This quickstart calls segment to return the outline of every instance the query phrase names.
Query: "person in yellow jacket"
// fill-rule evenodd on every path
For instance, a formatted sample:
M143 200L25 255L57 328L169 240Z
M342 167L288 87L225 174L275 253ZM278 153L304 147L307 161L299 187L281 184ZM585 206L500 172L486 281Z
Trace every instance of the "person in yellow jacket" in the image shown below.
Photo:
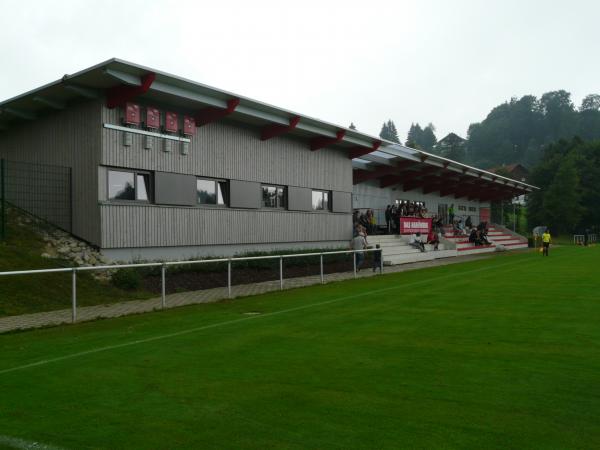
M543 252L543 256L548 256L549 252L549 246L551 242L551 237L550 230L546 229L542 236Z

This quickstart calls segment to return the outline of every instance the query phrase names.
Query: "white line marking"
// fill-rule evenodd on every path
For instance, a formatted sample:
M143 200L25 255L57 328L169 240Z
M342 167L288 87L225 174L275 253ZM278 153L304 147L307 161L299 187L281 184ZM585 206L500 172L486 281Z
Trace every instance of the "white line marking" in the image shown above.
M522 262L533 262L528 259L527 260L513 261L507 263L475 269L457 274L452 273L406 284L401 284L388 287L363 292L347 296L340 297L325 301L267 313L211 324L171 333L104 347L84 351L14 367L0 370L0 375L29 368L35 367L97 353L170 338L176 337L210 329L242 322L259 319L320 306L388 291L405 288L422 284L430 284L437 280L470 274L515 264Z
M8 436L0 435L0 445L7 446L11 448L22 450L61 450L61 448L59 447L47 445L39 442L32 442L28 441L18 438Z

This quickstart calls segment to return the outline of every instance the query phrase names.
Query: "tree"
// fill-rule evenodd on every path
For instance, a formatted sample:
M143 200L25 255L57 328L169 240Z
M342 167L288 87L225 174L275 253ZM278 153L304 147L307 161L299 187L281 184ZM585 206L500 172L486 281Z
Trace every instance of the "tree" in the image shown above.
M395 124L392 120L388 120L388 122L384 122L381 130L379 136L383 139L393 142L399 143L400 142Z
M414 124L413 122L407 134L406 146L412 147L408 143L414 144L412 146L413 149L415 144L421 146L421 143L423 131L418 123Z
M597 228L600 223L600 186L597 181L600 177L600 141L585 142L579 138L575 138L569 141L561 140L545 148L542 161L532 170L529 182L540 188L527 195L527 205L528 222L531 227L539 225L550 225L557 233L568 233Z
M588 94L582 101L581 105L579 109L581 111L589 111L587 110L599 111L600 109L600 95L596 94Z
M580 203L581 199L579 184L579 178L575 163L575 157L569 154L561 163L548 189L544 195L543 204L544 209L550 228L559 233L563 232L572 233L576 228L579 223L583 209Z
M430 152L433 151L434 146L437 142L437 139L435 135L435 127L431 122L423 129L420 143L424 149Z

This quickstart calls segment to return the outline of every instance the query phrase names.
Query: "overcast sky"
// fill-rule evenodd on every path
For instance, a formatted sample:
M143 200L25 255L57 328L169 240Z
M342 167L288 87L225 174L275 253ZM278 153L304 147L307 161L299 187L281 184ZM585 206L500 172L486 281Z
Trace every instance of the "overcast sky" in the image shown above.
M434 123L439 139L452 130L464 136L470 123L483 120L492 107L513 97L561 89L570 91L577 106L588 93L600 93L599 28L600 2L591 0L498 0L328 1L194 1L24 1L0 0L0 99L3 100L115 56L348 127L352 120L361 131L378 135L383 120L393 119L403 141L411 122Z

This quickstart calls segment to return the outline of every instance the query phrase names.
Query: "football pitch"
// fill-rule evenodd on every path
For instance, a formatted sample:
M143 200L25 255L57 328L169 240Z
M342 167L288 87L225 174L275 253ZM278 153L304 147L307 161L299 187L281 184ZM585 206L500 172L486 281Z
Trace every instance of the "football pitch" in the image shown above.
M213 449L257 449L548 448L600 448L600 248L561 247L552 249L548 259L535 252L496 255L484 260L280 292L123 318L0 336L0 448Z

